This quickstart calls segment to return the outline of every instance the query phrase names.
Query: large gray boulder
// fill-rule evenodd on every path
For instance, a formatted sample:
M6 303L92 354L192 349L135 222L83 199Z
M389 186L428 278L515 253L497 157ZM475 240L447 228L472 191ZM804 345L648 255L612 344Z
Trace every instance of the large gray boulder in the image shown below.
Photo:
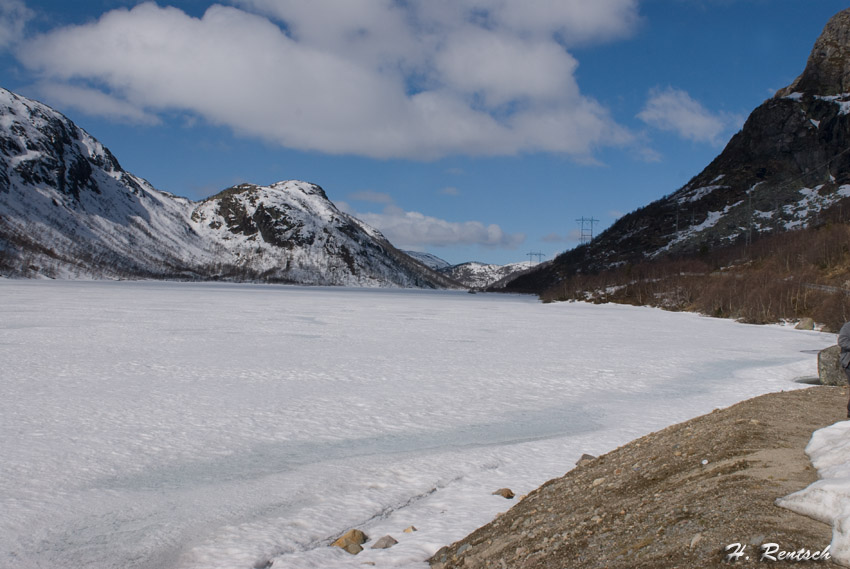
M834 345L819 352L818 357L818 373L821 384L841 386L847 385L848 381L846 376L839 362L840 346Z

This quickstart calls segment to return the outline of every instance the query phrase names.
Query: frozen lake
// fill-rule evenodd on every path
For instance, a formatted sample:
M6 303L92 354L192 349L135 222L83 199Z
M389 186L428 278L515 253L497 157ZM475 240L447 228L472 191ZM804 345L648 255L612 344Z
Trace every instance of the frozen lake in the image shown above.
M58 567L173 569L250 568L272 559L273 567L322 568L375 566L425 568L428 555L485 523L512 504L490 492L507 485L519 495L570 469L582 453L601 454L643 434L759 394L802 387L794 378L816 375L816 351L836 342L834 335L774 326L751 326L693 315L617 305L542 304L529 297L401 290L335 289L192 283L0 281L0 566L20 569ZM389 533L401 543L389 550L366 550L355 557L327 544L353 526L376 538ZM411 524L420 531L402 533Z

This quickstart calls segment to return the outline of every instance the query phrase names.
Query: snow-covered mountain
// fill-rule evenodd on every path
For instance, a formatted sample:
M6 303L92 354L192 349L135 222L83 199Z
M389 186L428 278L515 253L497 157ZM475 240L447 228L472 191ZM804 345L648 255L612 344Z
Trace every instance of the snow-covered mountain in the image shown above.
M850 8L832 17L813 47L804 71L791 85L779 91L750 114L741 131L734 135L722 152L701 172L680 189L621 218L589 244L564 253L551 263L514 281L508 288L515 291L540 292L553 286L567 276L578 272L591 273L643 261L698 255L725 246L750 242L761 234L782 232L824 223L830 216L843 219L850 203L850 151Z
M504 265L470 262L449 266L439 270L440 272L470 288L484 289L495 285L506 280L510 277L514 277L536 266L536 263L526 261Z
M435 255L429 253L416 251L405 250L404 253L415 259L421 263L435 270L439 271L447 268L451 266L451 263Z
M379 232L336 208L318 185L295 181L282 182L266 187L244 184L197 203L153 188L147 181L123 170L114 156L101 143L58 112L45 105L0 88L0 275L61 278L176 278L246 280L325 285L427 287L440 288L458 285L394 248Z

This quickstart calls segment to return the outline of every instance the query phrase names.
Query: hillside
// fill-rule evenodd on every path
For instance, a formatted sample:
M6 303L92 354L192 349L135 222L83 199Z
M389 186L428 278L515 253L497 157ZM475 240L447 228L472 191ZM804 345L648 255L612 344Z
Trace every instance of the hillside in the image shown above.
M535 263L527 261L502 265L470 262L453 265L439 269L441 273L470 288L477 289L482 289L493 286L498 287L499 283L512 278L534 267Z
M541 294L543 301L569 301L614 302L696 312L712 316L731 318L745 322L762 324L811 318L828 331L836 332L850 317L850 225L828 217L822 225L760 238L752 243L718 249L695 257L645 261L593 274L573 274Z
M319 186L295 180L264 186L245 184L231 188L199 203L158 190L142 178L125 171L107 148L64 116L45 105L0 88L0 275L16 277L77 278L153 278L279 282L324 285L459 288L459 285L394 248L381 233L336 208Z
M848 8L832 18L815 44L804 71L797 80L755 109L717 158L682 188L621 218L591 242L560 255L552 264L514 280L508 287L510 291L541 293L573 275L598 273L650 261L693 259L722 248L755 242L762 236L779 234L819 225L828 217L844 218L850 189L850 34L850 12Z
M429 560L435 569L502 567L525 569L578 566L584 569L635 569L727 567L725 547L736 542L746 546L745 555L733 564L737 567L755 567L767 564L758 558L761 544L775 542L784 550L822 551L831 542L831 527L775 505L775 500L805 487L818 479L804 451L813 431L843 419L847 391L834 387L816 387L761 396L653 433L595 459L583 462L560 478L550 480L486 526L438 552ZM818 561L816 567L838 567L831 561Z

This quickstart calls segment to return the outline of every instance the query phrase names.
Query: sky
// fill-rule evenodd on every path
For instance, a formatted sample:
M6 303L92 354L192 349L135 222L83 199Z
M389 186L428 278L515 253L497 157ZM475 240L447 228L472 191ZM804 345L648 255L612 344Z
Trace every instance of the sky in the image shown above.
M500 264L550 258L581 243L581 218L588 233L598 234L621 216L673 192L699 173L741 127L750 112L801 73L813 44L829 18L849 4L832 0L225 0L163 0L157 3L128 0L0 0L0 86L57 108L108 147L126 169L150 181L158 189L199 200L242 182L266 185L291 178L320 184L336 205L382 231L399 248L429 252L451 263L474 261Z

